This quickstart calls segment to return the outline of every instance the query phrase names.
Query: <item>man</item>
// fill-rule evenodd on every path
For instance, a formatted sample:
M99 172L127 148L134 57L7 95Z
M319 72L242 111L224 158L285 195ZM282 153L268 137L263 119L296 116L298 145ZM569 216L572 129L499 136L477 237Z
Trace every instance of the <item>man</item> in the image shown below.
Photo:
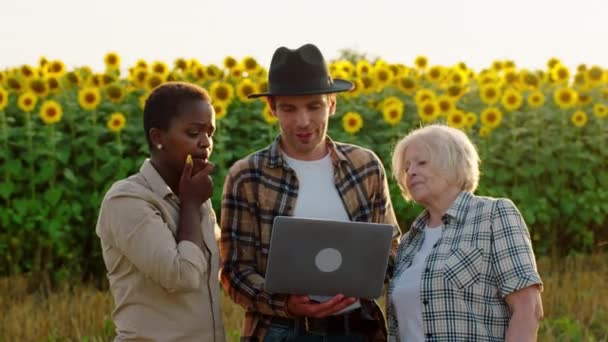
M264 281L273 219L277 216L295 216L326 219L394 224L395 230L389 270L392 266L399 234L382 163L372 151L357 146L335 142L326 135L329 117L336 112L336 93L351 90L353 86L351 82L331 78L323 56L316 46L308 44L293 51L282 46L274 52L269 71L269 89L267 93L253 94L249 97L266 96L272 112L277 117L281 129L279 137L269 146L237 162L230 168L224 187L221 216L222 237L220 247L222 260L221 283L231 298L246 309L243 336L243 341L292 341L299 337L309 340L337 341L342 340L386 340L385 321L375 301L352 298L337 295L328 300L293 294L270 294L264 291Z

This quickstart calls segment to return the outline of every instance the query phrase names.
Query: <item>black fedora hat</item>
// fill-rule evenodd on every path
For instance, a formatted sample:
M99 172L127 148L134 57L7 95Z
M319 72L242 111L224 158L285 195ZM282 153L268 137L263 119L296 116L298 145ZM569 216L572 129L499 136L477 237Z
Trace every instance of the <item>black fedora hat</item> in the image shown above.
M328 68L323 56L318 48L312 44L306 44L294 50L283 47L278 48L273 55L269 70L268 91L263 93L249 94L249 98L264 96L281 96L321 94L341 92L351 90L355 86L351 82L340 79L332 79L329 73Z

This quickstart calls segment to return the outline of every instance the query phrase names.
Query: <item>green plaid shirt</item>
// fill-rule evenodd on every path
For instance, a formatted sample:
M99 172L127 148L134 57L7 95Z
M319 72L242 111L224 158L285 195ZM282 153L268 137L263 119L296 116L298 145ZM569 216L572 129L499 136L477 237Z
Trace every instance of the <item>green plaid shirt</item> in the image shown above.
M230 169L224 185L221 215L222 236L220 246L222 262L221 281L224 288L231 298L246 309L242 341L262 341L273 316L290 317L286 310L286 295L276 294L272 295L264 291L264 281L273 219L277 216L292 216L298 193L298 181L295 173L283 159L277 138L273 144L235 163ZM351 221L389 223L395 226L393 245L387 275L391 274L400 234L391 201L384 168L380 160L372 151L353 145L337 143L327 138L334 171L335 185ZM373 335L372 340L386 339L385 321L375 301L361 300L362 307L369 317L378 320L381 328Z
M504 297L516 291L535 284L542 284L537 268L528 230L518 210L510 200L475 196L467 192L461 192L443 217L444 225L441 237L427 258L421 281L420 293L424 333L427 341L504 341L510 317L509 310ZM411 265L414 256L423 243L423 230L428 220L428 212L424 211L414 222L410 231L404 236L398 249L394 278L398 279L401 273ZM390 298L394 288L391 284L387 306L390 341L399 341L398 322Z

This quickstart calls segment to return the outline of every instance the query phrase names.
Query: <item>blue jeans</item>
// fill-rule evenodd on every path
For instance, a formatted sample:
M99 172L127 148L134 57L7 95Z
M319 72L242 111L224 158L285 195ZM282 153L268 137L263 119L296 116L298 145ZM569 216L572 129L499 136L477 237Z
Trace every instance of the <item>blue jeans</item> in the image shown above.
M359 333L330 333L306 332L300 329L296 326L295 328L277 324L271 324L265 337L263 342L351 342L366 342L366 337Z

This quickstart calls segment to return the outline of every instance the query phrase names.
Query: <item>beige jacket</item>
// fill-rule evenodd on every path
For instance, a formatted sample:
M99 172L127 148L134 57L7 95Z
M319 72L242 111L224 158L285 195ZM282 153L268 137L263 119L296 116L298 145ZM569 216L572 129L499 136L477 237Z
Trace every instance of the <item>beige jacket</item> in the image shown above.
M225 340L220 303L220 292L218 279L219 255L216 239L216 218L209 200L201 206L202 217L201 228L203 232L205 247L203 251L190 241L176 242L176 233L179 221L179 199L170 189L150 162L146 160L137 174L114 184L104 197L99 215L96 231L100 238L111 291L115 302L113 314L117 335L115 341L207 341L220 342Z

